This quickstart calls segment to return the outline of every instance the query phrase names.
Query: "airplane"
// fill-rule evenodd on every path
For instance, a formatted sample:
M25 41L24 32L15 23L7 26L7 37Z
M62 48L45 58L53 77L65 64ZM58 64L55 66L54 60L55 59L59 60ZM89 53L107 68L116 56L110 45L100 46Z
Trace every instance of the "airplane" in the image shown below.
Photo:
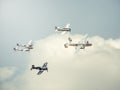
M86 47L93 46L91 45L93 44L89 43L90 42L84 39L84 43L80 43L82 42L80 41L77 43L71 43L72 41L73 40L69 37L68 39L69 43L65 43L64 46L66 48L68 48L68 46L75 46L76 51L77 50L81 49L85 49L85 47Z
M35 67L35 65L32 65L31 70L34 69L38 69L40 71L36 74L39 75L42 73L44 73L42 72L46 70L48 72L47 64L49 63L45 62L42 67Z
M18 44L17 42L17 46L24 47L29 49L33 49L33 47L32 40L31 40L26 44Z
M55 26L55 31L56 31L65 32L63 33L67 32L71 32L70 24L66 24L66 26L62 28Z
M14 51L31 51L29 50L34 48L33 47L32 40L31 40L26 44L18 44L18 42L16 48L13 48Z

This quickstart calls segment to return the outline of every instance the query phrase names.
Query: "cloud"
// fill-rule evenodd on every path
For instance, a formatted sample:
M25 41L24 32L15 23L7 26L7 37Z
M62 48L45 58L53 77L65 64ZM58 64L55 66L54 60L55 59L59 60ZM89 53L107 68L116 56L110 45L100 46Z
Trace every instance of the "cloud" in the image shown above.
M0 67L0 81L1 81L5 80L9 78L14 74L15 70L15 68L13 67Z
M14 82L8 82L3 85L4 86L11 86L11 90L41 90L39 89L46 90L74 90L119 90L120 88L119 83L120 85L120 60L119 62L120 56L120 39L110 39L106 40L103 38L98 36L90 37L87 39L94 45L90 47L86 47L86 49L85 50L81 50L77 53L75 53L75 48L73 47L64 48L64 43L68 42L67 38L70 36L73 40L73 42L77 42L81 40L84 36L82 35L75 35L68 34L64 35L52 35L43 39L34 42L34 48L30 53L30 59L28 67L23 74L17 77L12 81ZM40 66L47 61L48 63L48 72L44 72L40 75L36 75L38 71L34 70L30 71L29 68L30 70L31 65Z
M98 36L93 36L95 37L88 38L91 43L92 41L93 46L91 47L86 48L85 50L81 50L77 53L75 53L75 51L74 47L64 48L64 43L68 42L67 41L68 36L71 36L73 40L73 42L77 42L81 40L84 36L80 35L68 35L64 36L54 35L43 40L37 41L36 44L36 49L34 49L31 53L33 59L32 60L31 64L39 65L39 63L43 63L43 57L45 58L44 61L46 61L46 59L49 63L49 73L44 73L47 74L47 80L43 81L42 82L38 80L40 83L44 82L43 87L44 88L54 88L66 90L75 89L82 89L86 90L93 89L91 90L101 89L105 90L108 89L112 89L112 88L116 90L120 89L118 83L120 83L120 77L119 79L120 72L119 74L120 68L120 60L119 62L120 54L120 39L112 40L113 39L105 40L105 39Z

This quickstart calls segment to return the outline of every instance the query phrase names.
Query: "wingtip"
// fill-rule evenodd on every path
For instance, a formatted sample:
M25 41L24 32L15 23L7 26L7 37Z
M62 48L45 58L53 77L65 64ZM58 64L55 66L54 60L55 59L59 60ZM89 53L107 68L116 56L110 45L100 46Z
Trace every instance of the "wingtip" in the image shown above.
M17 51L15 50L17 49L13 48L14 51Z

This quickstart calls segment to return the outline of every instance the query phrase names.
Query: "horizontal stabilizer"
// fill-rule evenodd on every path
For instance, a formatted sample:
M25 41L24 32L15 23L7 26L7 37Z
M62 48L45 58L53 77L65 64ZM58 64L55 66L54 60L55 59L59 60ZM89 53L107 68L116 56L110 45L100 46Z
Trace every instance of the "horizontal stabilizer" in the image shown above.
M68 40L70 44L72 41L72 40L69 36Z
M66 24L65 28L70 28L70 24Z

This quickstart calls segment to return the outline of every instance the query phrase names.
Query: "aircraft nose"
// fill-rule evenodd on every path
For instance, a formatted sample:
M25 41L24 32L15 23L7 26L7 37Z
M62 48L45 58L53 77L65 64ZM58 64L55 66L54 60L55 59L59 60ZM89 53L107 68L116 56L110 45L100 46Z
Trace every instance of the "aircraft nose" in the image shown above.
M34 65L31 66L34 67Z

